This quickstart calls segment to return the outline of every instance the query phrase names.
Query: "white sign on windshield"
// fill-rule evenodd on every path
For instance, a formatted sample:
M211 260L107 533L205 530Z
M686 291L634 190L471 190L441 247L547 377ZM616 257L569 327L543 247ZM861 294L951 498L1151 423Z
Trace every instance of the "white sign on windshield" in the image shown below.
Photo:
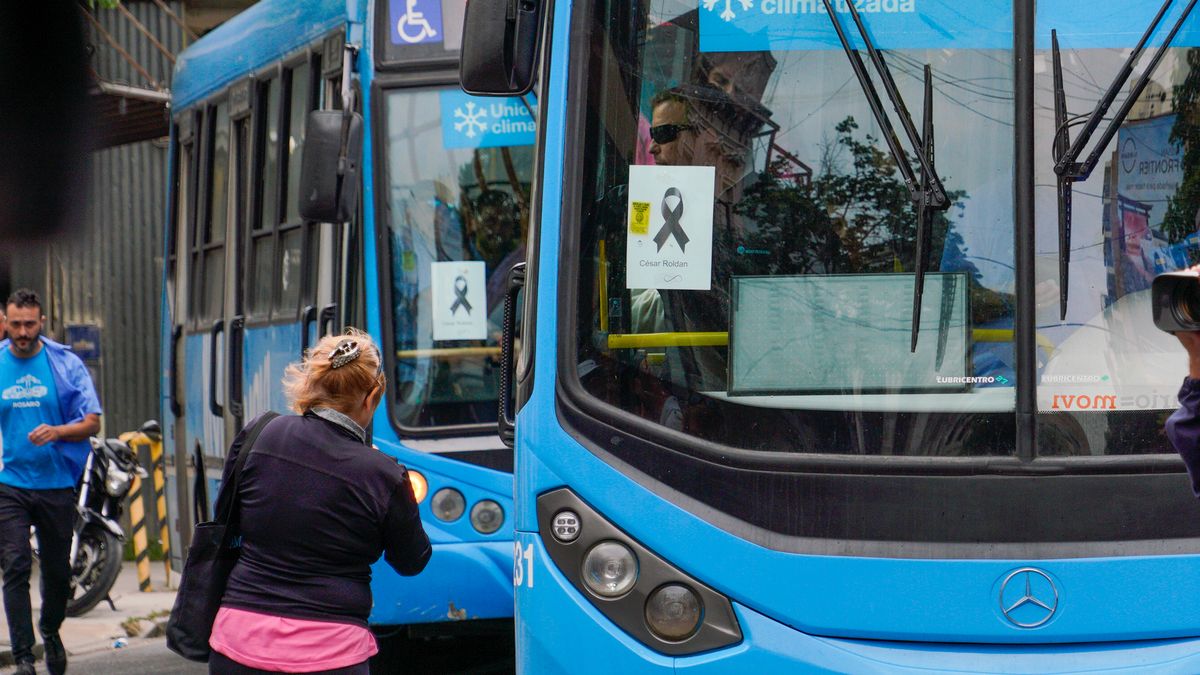
M487 338L487 316L485 263L481 261L432 262L431 286L433 337L434 341L455 340L483 340Z
M629 167L629 179L627 213L627 289L660 289L709 290L711 286L714 193L715 189L715 168L710 166L647 166L635 165Z
M729 395L825 393L848 394L963 391L979 386L1012 386L1004 375L972 372L968 336L967 279L965 274L933 273L926 275L917 350L910 352L911 312L915 274L814 275L769 277L734 277L732 289Z

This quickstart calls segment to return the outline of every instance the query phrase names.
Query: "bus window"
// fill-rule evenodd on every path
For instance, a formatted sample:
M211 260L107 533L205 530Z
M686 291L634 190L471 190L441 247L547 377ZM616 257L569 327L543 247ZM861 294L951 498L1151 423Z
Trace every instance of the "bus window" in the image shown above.
M300 259L302 251L302 228L295 227L280 233L279 244L280 248L279 271L280 288L277 307L282 313L294 312L298 305L302 280Z
M521 99L474 99L455 89L435 90L394 90L385 93L388 233L391 273L395 368L395 420L405 428L495 424L496 419L500 328L506 277L512 265L524 259L534 142L533 119Z
M175 128L176 155L174 159L177 178L174 188L173 216L168 231L167 253L168 259L168 270L165 281L169 286L164 294L169 304L170 319L174 324L183 320L182 308L176 304L181 301L176 287L184 282L176 276L181 268L180 253L181 244L186 255L188 241L185 234L189 231L190 217L192 210L191 200L194 190L191 182L194 175L194 142L190 123L186 127L188 134L186 138L182 137L185 126L177 120Z
M303 234L303 224L300 219L298 193L307 115L314 108L314 93L312 83L312 65L307 61L288 71L288 83L287 108L283 115L286 121L286 145L280 148L284 156L282 160L285 178L284 205L285 220L279 227L276 243L278 249L276 275L278 289L275 296L275 316L294 316L299 309L302 284L301 262Z
M307 62L291 70L290 81L290 96L288 118L288 136L286 148L286 164L287 186L285 201L286 220L288 224L300 221L298 192L307 114L312 109L311 96L311 67Z
M1200 36L1194 14L1179 32L1111 143L1103 149L1091 178L1074 183L1066 317L1060 318L1058 214L1053 148L1055 134L1051 30L1057 30L1065 72L1063 90L1070 115L1090 113L1120 69L1159 5L1102 1L1095 8L1095 18L1086 20L1064 3L1038 3L1036 42L1038 62L1046 65L1036 71L1036 253L1038 332L1048 338L1040 354L1038 392L1039 438L1069 436L1073 443L1041 446L1042 454L1117 454L1174 453L1162 430L1165 419L1178 405L1176 394L1186 370L1186 358L1175 337L1155 329L1151 319L1149 286L1154 275L1200 263L1200 191L1195 189L1198 127L1196 111L1200 109ZM1118 109L1167 30L1160 29L1112 109ZM1166 28L1174 24L1186 3L1174 3L1162 21ZM1071 128L1072 141L1078 134L1078 126ZM1093 150L1089 144L1081 159Z
M280 79L276 77L259 86L256 109L257 143L259 150L256 156L261 158L256 184L258 212L251 228L247 270L246 313L253 319L269 319L276 274L275 251L275 231L278 225L280 195L278 189L279 180L280 114L282 87Z
M201 174L205 177L202 223L196 230L193 253L191 312L193 317L202 321L210 321L221 317L224 306L224 243L227 223L230 138L229 134L230 120L227 102L221 102L214 107L205 119L207 124L203 142L207 145L200 161L206 164Z
M930 212L932 240L915 347L911 344L917 255L917 208L890 149L820 2L770 4L788 16L768 18L768 10L716 12L692 3L597 1L594 16L617 18L596 26L594 80L587 89L583 192L577 266L576 369L584 391L613 409L701 439L755 451L897 455L1009 455L1015 453L1014 310L1012 6L1002 1L964 21L945 11L953 29L943 33L908 17L863 11L917 125L922 123L926 65L932 69L932 121L937 137L936 168L951 203L947 210Z

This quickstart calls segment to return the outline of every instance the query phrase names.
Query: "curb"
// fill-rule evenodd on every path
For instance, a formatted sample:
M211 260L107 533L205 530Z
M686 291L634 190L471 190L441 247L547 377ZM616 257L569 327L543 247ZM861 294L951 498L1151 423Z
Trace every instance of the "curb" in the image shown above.
M11 648L0 649L0 667L10 667L16 665ZM36 643L33 650L35 661L42 661L44 650L42 643Z
M150 625L142 629L136 634L124 636L126 640L146 640L165 637L167 617L153 620L142 620ZM112 639L107 638L103 640L98 640L80 649L68 651L68 656L74 657L114 648ZM0 650L0 668L12 667L16 665L11 648L5 647ZM44 645L39 641L33 648L35 662L42 662L44 654Z

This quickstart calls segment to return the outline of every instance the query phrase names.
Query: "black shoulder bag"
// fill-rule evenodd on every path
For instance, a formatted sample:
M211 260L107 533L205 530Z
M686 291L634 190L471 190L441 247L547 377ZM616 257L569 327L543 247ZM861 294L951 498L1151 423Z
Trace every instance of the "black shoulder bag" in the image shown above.
M213 521L198 524L195 528L185 564L179 589L166 628L167 646L176 653L190 660L207 662L210 654L209 640L213 624L221 604L228 578L240 555L240 542L234 543L237 528L238 488L243 468L261 432L279 414L267 411L251 430L236 462L228 485L223 487L218 498L217 512Z

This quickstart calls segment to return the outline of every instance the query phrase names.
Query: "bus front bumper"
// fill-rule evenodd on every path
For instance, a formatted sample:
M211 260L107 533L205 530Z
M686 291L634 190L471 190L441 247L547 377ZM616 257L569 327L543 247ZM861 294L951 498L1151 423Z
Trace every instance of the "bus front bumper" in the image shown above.
M697 675L792 672L881 673L986 673L1009 672L1034 673L1200 673L1200 638L1107 643L1002 645L939 643L911 643L827 638L805 634L735 602L733 606L744 640L731 647L686 657L671 657L658 653L629 636L597 610L554 566L537 535L520 531L516 538L522 549L532 545L532 555L517 591L515 624L518 672L528 674L687 673Z
M513 617L513 588L512 584L513 546L511 539L497 541L444 544L435 544L428 566L415 577L401 577L381 559L372 568L372 590L374 604L369 621L374 626L405 625L480 619L504 619Z

